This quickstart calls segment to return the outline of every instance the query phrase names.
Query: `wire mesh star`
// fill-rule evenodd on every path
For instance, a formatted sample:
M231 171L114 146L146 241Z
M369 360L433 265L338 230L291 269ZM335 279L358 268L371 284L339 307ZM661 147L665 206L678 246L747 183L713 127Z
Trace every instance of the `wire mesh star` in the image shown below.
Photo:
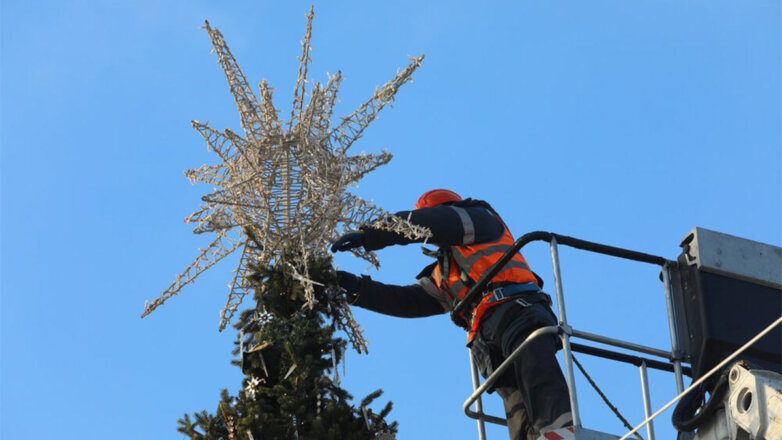
M294 275L304 287L307 302L312 307L315 281L309 279L307 261L313 255L325 255L329 244L343 232L371 222L375 226L417 238L428 237L430 232L393 216L348 192L364 175L389 162L392 157L390 153L347 155L348 151L384 107L391 104L397 91L421 64L423 56L411 58L410 64L385 84L351 114L331 128L331 117L342 78L340 72L329 77L325 86L307 79L313 12L312 7L307 15L307 23L289 122L281 122L272 101L272 90L263 79L259 84L259 100L251 89L219 31L204 22L239 112L244 137L226 128L222 133L196 120L191 123L222 162L185 171L191 182L201 182L215 186L215 191L202 197L204 204L186 219L186 223L195 224L194 233L212 233L217 236L159 297L146 305L142 317L146 316L222 259L238 251L240 256L230 287L227 304L221 314L219 329L224 329L251 288L247 279L252 265L266 267L277 261L292 266ZM373 253L360 250L355 254L377 266L379 262ZM352 321L349 309L340 316Z

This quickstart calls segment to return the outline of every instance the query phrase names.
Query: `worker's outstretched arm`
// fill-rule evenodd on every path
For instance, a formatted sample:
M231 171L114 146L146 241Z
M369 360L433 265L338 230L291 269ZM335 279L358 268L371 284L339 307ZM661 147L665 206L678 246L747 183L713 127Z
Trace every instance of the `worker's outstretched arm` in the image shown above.
M375 281L368 276L357 277L350 273L338 271L339 283L348 293L348 299L351 304L376 312L393 316L410 318L431 316L444 313L446 310L444 305L436 297L429 293L424 281L420 280L418 284L404 286L390 285Z
M407 219L414 224L428 228L433 234L426 242L440 246L467 245L493 241L499 238L503 231L503 226L487 203L477 202L472 206L460 203L449 205L443 205L410 211L402 211L394 214L400 218ZM364 247L368 250L376 250L392 245L401 245L423 241L423 239L414 240L397 233L375 229L370 227L364 227Z

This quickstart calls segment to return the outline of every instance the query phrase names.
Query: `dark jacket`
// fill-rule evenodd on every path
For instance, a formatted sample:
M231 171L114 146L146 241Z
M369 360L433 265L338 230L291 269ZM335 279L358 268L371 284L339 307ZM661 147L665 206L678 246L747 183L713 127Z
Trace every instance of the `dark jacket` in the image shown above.
M402 218L408 219L411 223L428 228L433 234L426 242L439 246L470 245L498 240L503 232L503 226L488 203L470 199L412 211L402 211L394 214ZM358 295L353 304L376 312L399 317L421 317L441 314L451 310L453 306L436 286L430 275L436 262L420 272L415 284L405 286L389 285L372 280L369 276L362 276ZM424 240L413 240L396 233L364 227L366 250L377 250L392 245L404 245Z

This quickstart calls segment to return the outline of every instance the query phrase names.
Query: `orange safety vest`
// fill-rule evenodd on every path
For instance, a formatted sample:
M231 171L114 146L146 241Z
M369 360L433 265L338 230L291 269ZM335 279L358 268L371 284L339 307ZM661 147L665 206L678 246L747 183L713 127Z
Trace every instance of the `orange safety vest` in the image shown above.
M432 274L435 284L453 304L462 300L481 275L500 259L514 244L514 239L503 223L503 235L499 240L488 243L474 245L452 246L447 249L435 268ZM491 279L490 284L495 283L530 284L531 291L540 287L536 278L521 253L517 252L501 271ZM492 301L492 296L485 294L478 304L473 308L469 320L465 315L461 316L469 325L468 342L472 340L482 318L488 309L513 299L509 297L499 301Z

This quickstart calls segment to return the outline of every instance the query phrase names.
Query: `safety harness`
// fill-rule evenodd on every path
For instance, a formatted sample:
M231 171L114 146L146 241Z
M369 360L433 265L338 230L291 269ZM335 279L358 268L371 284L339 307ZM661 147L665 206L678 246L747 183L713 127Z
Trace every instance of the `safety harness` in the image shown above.
M498 261L502 255L510 249L514 241L508 229L499 217L493 213L504 228L501 239L486 244L442 247L438 253L438 262L433 271L432 277L440 291L444 293L453 307L465 297L467 293L485 271ZM491 308L512 300L521 300L520 304L528 306L537 303L550 303L550 297L540 291L541 281L530 269L523 256L518 252L511 260L489 283L489 288L477 302L466 309L465 313L460 316L464 328L468 330L468 343L472 340L483 315Z

